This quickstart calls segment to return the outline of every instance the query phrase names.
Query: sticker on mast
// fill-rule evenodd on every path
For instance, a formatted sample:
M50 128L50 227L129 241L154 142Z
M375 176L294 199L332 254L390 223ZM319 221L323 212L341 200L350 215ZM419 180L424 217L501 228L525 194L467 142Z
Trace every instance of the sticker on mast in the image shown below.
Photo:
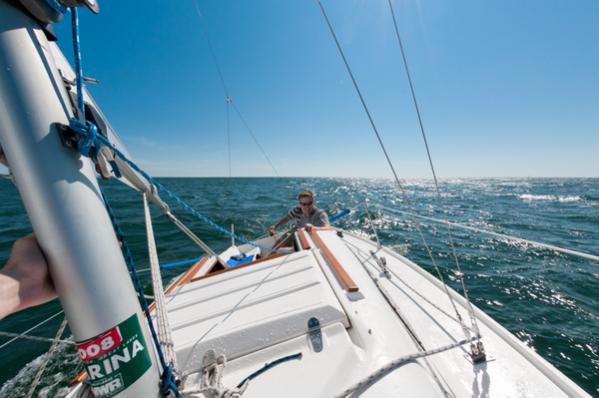
M150 356L140 325L137 315L133 314L132 316L109 330L89 339L76 344L78 353L86 368L93 395L98 398L112 397L130 386L144 374L151 366Z

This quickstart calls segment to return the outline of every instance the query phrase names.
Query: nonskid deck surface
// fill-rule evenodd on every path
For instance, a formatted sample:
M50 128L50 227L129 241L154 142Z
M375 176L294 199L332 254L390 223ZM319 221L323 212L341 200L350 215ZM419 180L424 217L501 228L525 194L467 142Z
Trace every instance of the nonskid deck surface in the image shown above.
M231 388L266 363L301 352L302 358L281 363L250 382L243 397L329 397L338 395L348 387L396 358L416 353L423 348L429 350L465 339L453 309L439 281L410 261L387 249L378 250L373 242L348 233L340 237L333 231L319 231L320 245L325 244L359 288L358 293L344 290L337 275L312 238L306 237L311 248L239 269L200 279L181 288L169 300L168 306L179 367L185 373L199 369L207 349L226 355L228 362L224 371L223 384ZM467 345L404 364L362 390L362 396L382 397L387 396L549 397L588 396L586 393L481 311L475 309L487 354L488 362L472 365ZM318 351L310 337L308 323L311 318L319 319L322 350ZM377 276L382 286L400 309L401 321L366 270ZM464 298L450 290L463 320L469 324ZM372 253L386 258L390 277L384 277ZM187 377L185 390L198 383L199 373Z

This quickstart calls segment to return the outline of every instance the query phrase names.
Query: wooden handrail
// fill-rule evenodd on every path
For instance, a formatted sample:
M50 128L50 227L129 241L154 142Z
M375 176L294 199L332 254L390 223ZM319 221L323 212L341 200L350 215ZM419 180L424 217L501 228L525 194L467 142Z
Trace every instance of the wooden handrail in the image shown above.
M318 231L313 228L310 232L311 237L316 244L320 250L323 256L330 266L340 283L343 288L349 292L355 292L359 291L359 288L340 263L334 255L318 234Z
M297 232L301 245L302 249L304 250L308 250L311 248L303 229L298 229Z

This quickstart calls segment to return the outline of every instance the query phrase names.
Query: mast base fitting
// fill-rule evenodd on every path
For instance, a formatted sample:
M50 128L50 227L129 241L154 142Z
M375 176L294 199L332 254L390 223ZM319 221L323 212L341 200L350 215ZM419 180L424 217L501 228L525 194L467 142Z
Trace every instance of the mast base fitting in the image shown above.
M470 355L473 363L476 364L484 362L486 362L486 355L483 343L480 340L475 343L471 344L470 349L471 347L471 351Z

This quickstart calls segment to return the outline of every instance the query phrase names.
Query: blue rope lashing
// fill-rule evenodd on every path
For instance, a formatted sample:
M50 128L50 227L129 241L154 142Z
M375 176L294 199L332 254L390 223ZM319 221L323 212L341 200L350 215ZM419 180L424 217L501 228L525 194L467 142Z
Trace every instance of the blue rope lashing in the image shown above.
M182 397L178 390L177 380L171 366L167 366L161 376L161 391L165 397L171 392L178 398Z
M114 230L120 243L122 252L133 283L139 299L140 304L147 320L153 341L156 348L159 359L163 372L161 377L162 383L162 389L165 396L170 390L177 397L181 397L177 387L172 368L167 364L152 320L147 300L144 293L140 280L137 274L136 267L132 254L126 241L112 209L102 189L100 188L102 197Z
M79 119L73 118L70 120L69 127L79 134L79 139L77 142L77 148L82 155L95 159L97 152L100 148L101 144L98 138L98 131L96 126L90 122L83 123Z

